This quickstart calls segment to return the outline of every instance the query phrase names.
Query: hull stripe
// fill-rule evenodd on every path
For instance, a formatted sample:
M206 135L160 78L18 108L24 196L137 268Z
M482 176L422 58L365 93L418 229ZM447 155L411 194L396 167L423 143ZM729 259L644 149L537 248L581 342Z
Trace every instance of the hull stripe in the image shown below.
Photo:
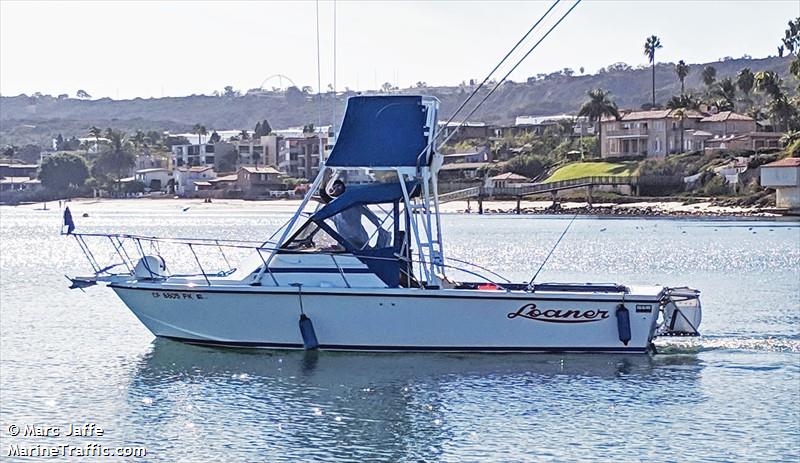
M315 291L304 287L302 293L305 296L367 297L392 298L452 298L461 299L468 298L484 300L546 301L592 302L601 303L657 303L661 299L657 297L650 299L633 299L628 297L615 299L572 298L540 296L534 293L519 296L485 295L470 297L465 294L431 294L431 290L418 290L417 294L392 293L388 294L368 293L336 292ZM291 290L286 291L269 289L265 291L253 290L228 290L210 289L206 286L198 286L193 289L162 287L134 287L117 284L108 284L113 289L143 291L188 292L192 293L225 294L260 295L297 295L297 291ZM275 288L271 286L254 287L255 288Z
M349 345L334 345L320 344L319 349L324 350L390 352L472 352L476 353L485 352L493 352L500 353L504 352L559 353L582 353L586 352L605 353L647 353L647 348L611 347L582 347L584 348L518 346L393 346ZM187 338L168 336L161 336L162 338L184 343L221 347L244 348L293 349L303 349L303 343L284 343L225 341Z

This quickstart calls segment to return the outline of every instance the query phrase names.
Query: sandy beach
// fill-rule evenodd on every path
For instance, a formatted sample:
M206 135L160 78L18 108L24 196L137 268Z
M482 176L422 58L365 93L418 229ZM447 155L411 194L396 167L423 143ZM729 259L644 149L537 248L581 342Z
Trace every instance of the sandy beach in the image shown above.
M594 203L590 206L587 202L573 201L560 202L558 210L552 210L552 201L521 201L520 210L522 214L574 214L604 216L646 217L657 216L686 216L775 218L781 215L755 206L718 206L711 201L695 202L673 201L645 201L626 203ZM250 213L293 213L300 204L301 200L263 200L215 199L210 203L206 203L201 199L177 198L150 198L104 199L74 199L60 204L68 204L74 214L97 212L118 212L145 208L151 211L163 212L192 210L197 211L228 211L233 210ZM504 201L488 200L483 202L483 214L515 214L517 206L516 201ZM478 214L478 201L471 201L453 201L441 205L441 211L446 214L467 213ZM33 203L14 206L2 206L35 209L41 209L44 203ZM59 201L47 202L47 208L58 208Z

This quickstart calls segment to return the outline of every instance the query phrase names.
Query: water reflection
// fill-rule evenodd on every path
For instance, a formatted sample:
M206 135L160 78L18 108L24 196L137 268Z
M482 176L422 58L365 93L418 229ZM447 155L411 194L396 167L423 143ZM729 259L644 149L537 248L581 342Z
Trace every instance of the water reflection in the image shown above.
M236 350L194 346L157 339L138 365L128 391L134 415L129 419L161 422L161 428L148 428L145 433L180 432L184 439L188 429L196 432L197 449L212 443L229 446L252 457L254 451L267 460L319 458L347 461L361 458L439 460L459 446L458 455L477 457L490 450L481 445L481 436L506 422L508 436L535 432L538 420L570 409L570 414L599 412L598 417L613 410L616 404L634 397L648 405L680 400L684 403L700 399L698 381L703 365L694 354L649 357L644 355L388 354ZM156 443L161 436L151 435L143 440ZM237 433L228 428L234 422Z

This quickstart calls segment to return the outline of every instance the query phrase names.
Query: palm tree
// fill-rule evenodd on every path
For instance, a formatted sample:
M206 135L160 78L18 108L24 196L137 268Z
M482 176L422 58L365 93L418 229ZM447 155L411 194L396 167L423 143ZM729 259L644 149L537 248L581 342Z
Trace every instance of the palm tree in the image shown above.
M690 71L690 66L686 64L682 59L677 63L675 71L678 77L681 84L681 95L685 95L685 79L688 75Z
M204 126L200 124L195 124L193 128L192 133L197 134L198 136L198 143L202 145L203 141L202 137L206 135L208 132L205 126Z
M784 134L780 139L780 140L784 147L788 147L791 144L800 139L800 131L796 130L792 130L794 131L789 131Z
M88 135L91 137L95 138L96 143L95 146L95 151L99 150L99 139L102 134L102 130L95 126L93 126L89 128Z
M702 72L702 79L705 85L709 88L716 80L716 69L712 66L706 66Z
M754 86L755 82L755 76L749 68L743 68L737 75L737 85L740 91L745 94L746 97L748 97Z
M684 122L687 116L685 108L679 108L673 111L673 116L679 118L680 138L680 146L679 153L682 153L684 149Z
M602 128L601 119L605 116L613 116L616 120L620 117L617 105L610 98L610 93L602 89L597 89L586 92L590 99L584 103L578 113L578 117L587 117L592 123L596 123L599 144L600 146L600 153L602 156Z
M652 68L652 105L655 106L655 54L656 50L662 48L662 45L659 38L653 35L646 39L644 46L644 53L648 58Z
M145 138L145 134L141 130L137 130L134 135L131 139L132 142L134 146L137 150L144 144Z
M250 135L248 131L243 129L243 130L240 131L240 136L241 140L245 141L250 139Z
M782 81L778 75L772 71L760 71L755 76L755 89L771 98L767 108L768 112L775 126L783 130L788 130L791 122L797 115L797 110L789 100L782 88Z
M719 110L734 110L734 105L736 93L736 85L730 77L726 77L718 82L716 86L712 91L713 96L717 97L717 106Z

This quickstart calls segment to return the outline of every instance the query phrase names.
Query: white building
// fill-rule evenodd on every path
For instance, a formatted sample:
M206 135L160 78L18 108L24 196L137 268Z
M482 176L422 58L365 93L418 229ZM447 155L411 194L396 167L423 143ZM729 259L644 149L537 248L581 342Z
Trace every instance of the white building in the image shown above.
M196 191L196 187L195 182L200 181L207 181L216 178L216 174L211 166L201 166L187 167L179 167L174 170L175 189L175 193L179 195L184 195Z
M147 191L166 191L168 185L173 176L172 172L165 168L150 168L146 169L141 169L136 171L134 176L135 180L144 184Z
M762 187L771 188L776 190L776 206L780 208L796 209L800 209L800 158L785 158L775 162L761 166L760 170Z

